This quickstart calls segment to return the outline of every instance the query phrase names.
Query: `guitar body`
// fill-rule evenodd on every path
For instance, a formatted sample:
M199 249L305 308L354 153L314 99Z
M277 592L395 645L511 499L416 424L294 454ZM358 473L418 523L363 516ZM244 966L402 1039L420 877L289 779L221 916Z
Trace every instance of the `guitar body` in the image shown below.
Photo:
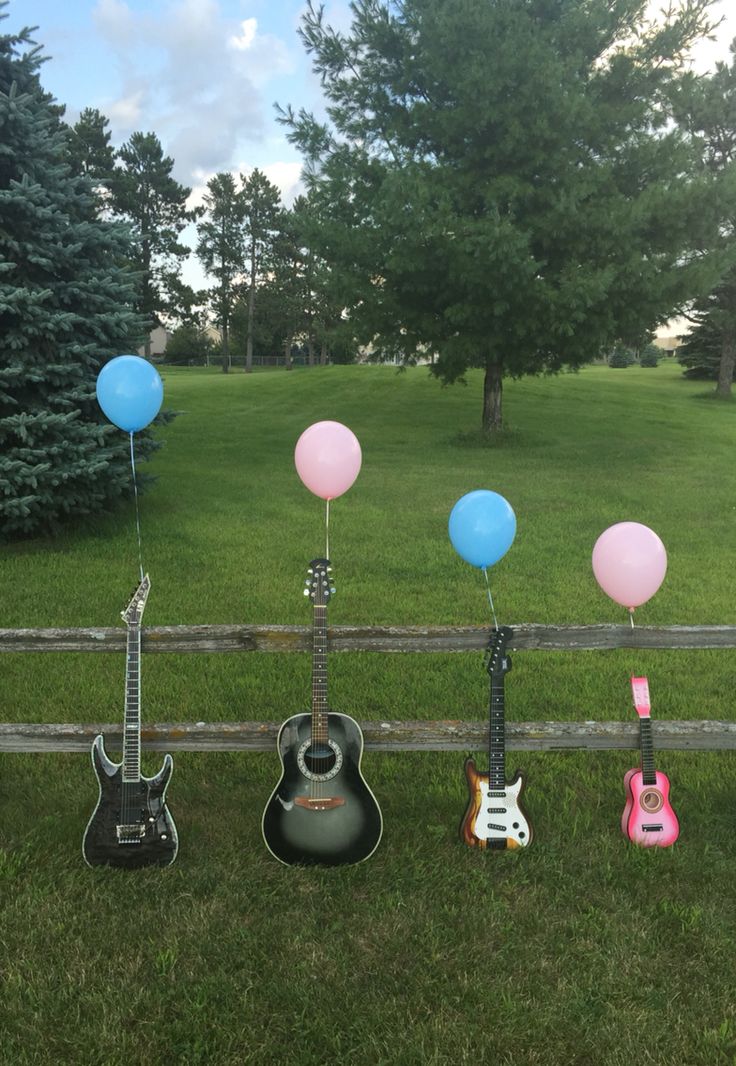
M655 771L656 784L644 784L642 770L636 769L630 771L625 775L624 782L629 792L622 820L622 830L629 840L641 846L670 846L677 840L679 833L679 823L669 800L670 783L668 777L660 771Z
M277 743L283 774L264 809L262 831L266 845L275 858L287 865L344 865L362 862L374 852L382 836L382 816L377 801L362 776L360 766L363 749L363 737L359 726L350 716L334 712L327 712L327 743L313 744L311 737L312 720L309 713L298 714L285 721L280 730Z
M469 794L469 802L460 826L460 839L470 847L498 849L515 849L527 846L531 842L533 834L530 824L521 804L520 797L524 787L523 779L518 771L512 780L506 784L503 790L489 788L489 774L478 773L473 758L468 758L465 763L465 772Z
M630 783L633 776L637 771L636 769L631 769L624 775L625 806L621 818L621 830L624 835L628 835L627 831L628 821L631 810L633 800Z
M159 774L149 778L141 776L137 782L122 783L122 764L113 763L105 753L103 735L98 735L92 745L92 760L100 791L98 802L85 831L82 848L85 860L89 866L107 865L131 869L149 865L168 866L174 861L178 850L178 839L175 824L165 802L165 795L173 767L171 756L167 754Z

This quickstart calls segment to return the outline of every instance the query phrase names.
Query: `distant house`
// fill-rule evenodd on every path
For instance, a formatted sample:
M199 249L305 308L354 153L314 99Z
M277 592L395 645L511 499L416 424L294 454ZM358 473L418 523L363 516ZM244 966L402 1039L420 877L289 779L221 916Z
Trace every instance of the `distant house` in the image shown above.
M676 357L678 350L687 340L687 335L667 335L655 337L652 343L664 353L667 357Z
M152 329L150 333L150 353L152 358L161 357L165 352L171 333L159 324ZM144 356L146 347L142 346L137 349L137 354Z

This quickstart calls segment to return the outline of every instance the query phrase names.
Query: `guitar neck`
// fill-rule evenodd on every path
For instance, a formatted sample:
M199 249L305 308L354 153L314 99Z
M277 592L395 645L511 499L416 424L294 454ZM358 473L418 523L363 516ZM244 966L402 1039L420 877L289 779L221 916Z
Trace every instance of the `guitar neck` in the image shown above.
M506 784L505 763L505 708L504 679L503 675L498 677L491 674L489 741L489 788L493 790L503 790Z
M140 655L141 646L140 623L129 623L127 637L125 703L123 737L123 781L138 781L140 777Z
M313 611L312 689L312 702L311 725L312 743L328 740L327 662L327 609L325 604L315 604Z
M640 717L640 744L642 775L643 784L648 785L656 785L656 777L651 717Z

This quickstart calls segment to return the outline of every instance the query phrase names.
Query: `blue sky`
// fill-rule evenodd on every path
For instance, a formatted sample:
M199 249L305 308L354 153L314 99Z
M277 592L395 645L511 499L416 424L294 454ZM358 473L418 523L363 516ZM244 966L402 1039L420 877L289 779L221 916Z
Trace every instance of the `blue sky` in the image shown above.
M110 119L113 143L119 145L136 130L154 131L175 162L176 179L198 191L217 170L247 171L259 165L279 187L288 202L299 189L300 158L275 120L274 101L319 110L321 94L297 30L305 0L88 0L11 0L5 27L38 26L34 36L49 58L42 76L44 87L67 106L67 118L73 122L84 107L96 107ZM325 6L334 25L346 24L348 4L338 0Z

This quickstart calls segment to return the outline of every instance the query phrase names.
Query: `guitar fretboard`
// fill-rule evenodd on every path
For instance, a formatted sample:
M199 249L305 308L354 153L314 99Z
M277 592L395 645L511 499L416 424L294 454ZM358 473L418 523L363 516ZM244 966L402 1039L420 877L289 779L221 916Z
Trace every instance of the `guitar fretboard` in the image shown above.
M141 646L140 627L139 623L129 623L127 632L125 699L123 742L123 764L122 775L125 782L137 782L140 777L140 652Z
M642 775L642 782L646 785L656 785L656 780L652 728L650 717L640 717L640 744Z
M312 694L312 742L326 742L328 738L327 666L327 628L326 605L322 604L315 604L313 614Z
M506 781L505 770L505 717L504 684L503 676L497 679L494 675L491 676L490 714L489 735L489 789L494 790L504 790Z

